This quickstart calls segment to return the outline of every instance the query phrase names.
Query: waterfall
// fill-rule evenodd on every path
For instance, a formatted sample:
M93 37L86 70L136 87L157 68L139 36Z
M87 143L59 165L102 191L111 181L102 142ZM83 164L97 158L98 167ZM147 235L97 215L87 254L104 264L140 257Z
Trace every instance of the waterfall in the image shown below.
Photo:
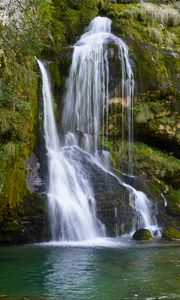
M90 24L86 33L82 35L79 41L74 45L74 49L70 71L66 86L66 92L64 96L64 107L62 124L65 129L73 134L75 140L80 132L81 134L81 143L78 144L85 150L88 151L100 159L98 151L100 147L99 142L99 138L101 133L103 143L108 137L109 115L109 79L110 77L108 55L109 57L109 44L112 43L117 46L119 61L121 66L121 70L119 86L121 90L121 97L124 104L122 107L122 140L128 139L128 173L132 173L133 161L132 145L133 137L133 112L134 80L132 71L128 56L128 48L121 38L119 38L111 33L111 19L104 17L96 17ZM125 121L127 124L127 134L125 128Z
M64 106L62 118L62 123L67 132L68 137L71 133L72 146L74 144L89 152L107 169L109 169L111 157L109 153L100 148L100 136L103 142L108 139L109 111L110 96L109 85L110 76L109 59L109 44L113 44L117 47L119 63L121 66L121 72L119 80L119 88L121 92L122 120L122 142L127 141L127 146L128 160L126 173L133 174L133 152L132 148L133 136L133 111L134 89L134 78L128 54L128 48L122 39L116 36L111 33L111 19L99 16L92 20L86 33L82 35L79 41L74 45L74 49L71 66L66 85L66 91L64 97ZM134 224L134 230L143 227L151 229L153 231L157 229L156 219L152 217L152 207L151 203L144 193L136 190L125 183L121 183L127 188L130 194L130 204L135 213Z
M48 72L45 64L41 61L37 60L41 71L43 84L42 89L44 105L44 119L45 139L48 158L49 174L49 182L48 193L52 238L55 241L61 240L66 241L82 240L105 236L105 227L96 216L96 203L93 189L86 170L80 159L74 157L73 152L74 148L80 149L88 153L90 159L96 163L106 172L115 177L115 175L108 170L111 158L110 154L101 147L101 139L103 144L108 138L109 114L109 103L110 99L109 84L110 77L109 58L109 44L112 43L117 47L119 64L121 65L121 70L119 87L121 91L122 111L122 139L128 141L128 173L132 173L133 169L133 152L131 147L133 139L133 109L134 87L134 79L132 70L128 55L128 48L122 40L111 33L111 20L105 17L96 17L90 24L86 32L74 46L72 62L66 85L66 90L63 99L63 110L61 119L63 131L61 134L62 138L60 141L55 121L53 110L53 100ZM145 194L124 183L121 182L129 192L130 198L130 204L134 211L136 216L134 229L145 227L150 229L158 227L155 220L151 214L151 204ZM65 152L64 149L68 149L68 156Z
M63 153L57 130L53 110L52 94L47 70L44 63L37 59L41 71L43 83L42 89L43 93L44 109L44 124L46 148L48 157L49 179L48 195L51 226L52 235L52 239L56 241L59 240L68 241L89 239L105 235L104 227L97 218L96 215L95 199L89 182L84 171L78 165L77 167L78 162L70 163ZM74 142L69 134L69 142Z

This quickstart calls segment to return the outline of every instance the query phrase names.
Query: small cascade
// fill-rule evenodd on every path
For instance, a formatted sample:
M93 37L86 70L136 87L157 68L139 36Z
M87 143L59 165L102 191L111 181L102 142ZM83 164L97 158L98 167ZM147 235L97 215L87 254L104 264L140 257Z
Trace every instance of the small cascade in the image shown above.
M58 134L53 112L53 101L48 73L44 63L38 60L43 82L44 120L45 137L49 168L49 183L48 194L52 236L54 241L62 240L69 241L90 239L105 236L105 227L98 219L96 215L96 203L93 189L82 158L77 156L82 152L87 154L89 159L105 172L116 178L129 192L130 204L133 209L135 214L133 230L141 228L148 228L153 231L157 226L156 222L151 213L151 203L143 192L137 191L129 185L126 184L109 171L111 159L110 153L106 151L100 146L108 139L110 94L109 89L110 74L109 61L109 44L115 45L117 49L119 63L121 70L119 87L121 91L122 113L122 139L128 141L128 154L127 173L133 174L133 152L131 147L133 140L133 110L134 88L134 78L128 55L128 48L122 40L111 33L111 20L105 17L96 17L90 24L86 33L82 35L79 41L75 44L69 76L66 85L66 91L63 98L62 127L65 131L61 132L62 140L60 141ZM78 155L74 157L74 148L78 149ZM115 209L115 214L117 219L117 209Z
M133 208L135 212L134 223L132 230L133 231L143 228L149 229L152 233L156 233L159 229L157 224L156 219L152 214L152 205L148 198L147 197L142 191L137 191L134 188L130 194L130 204L132 208Z
M44 106L44 120L45 138L49 169L49 184L48 191L49 207L52 237L54 241L62 240L65 241L69 241L90 239L105 235L105 231L103 226L100 221L96 218L96 202L90 185L85 173L79 164L72 159L68 160L63 153L56 127L54 116L51 89L46 67L41 61L37 60L41 71L43 84L42 86ZM68 133L66 137L67 143L75 143L72 134Z
M154 233L158 238L160 235L160 228L159 228L157 223L156 218L153 213L151 201L148 198L142 191L138 191L134 188L131 185L127 184L121 180L114 174L101 164L102 165L98 165L106 172L116 179L119 183L119 184L123 186L128 190L129 194L129 203L132 208L134 212L133 225L130 234L131 235L137 230L143 228L149 229L153 235ZM115 205L114 212L114 214L116 221L118 217L117 211L117 207ZM117 231L117 225L115 223L116 229L116 233Z
M167 201L167 200L162 192L161 195L163 199L164 203L164 207L166 208L168 204Z
M114 211L115 225L115 236L117 237L119 235L118 231L117 220L118 216L117 212L117 208L118 207L114 206Z

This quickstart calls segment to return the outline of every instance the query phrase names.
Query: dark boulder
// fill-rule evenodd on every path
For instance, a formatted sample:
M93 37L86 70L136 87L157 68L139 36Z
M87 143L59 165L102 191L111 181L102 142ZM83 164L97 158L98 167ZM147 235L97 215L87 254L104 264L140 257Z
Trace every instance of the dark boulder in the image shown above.
M137 230L133 235L132 239L133 238L135 240L152 240L153 238L153 237L150 231L147 229L142 228L142 229Z

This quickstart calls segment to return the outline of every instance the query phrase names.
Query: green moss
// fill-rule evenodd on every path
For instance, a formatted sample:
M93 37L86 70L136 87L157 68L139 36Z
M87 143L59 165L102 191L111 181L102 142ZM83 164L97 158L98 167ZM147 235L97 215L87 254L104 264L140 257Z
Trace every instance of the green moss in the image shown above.
M26 185L26 179L25 160L30 154L36 142L36 129L38 105L38 77L34 71L34 67L36 66L34 58L25 57L23 65L10 57L7 57L2 75L3 75L2 79L8 80L13 92L12 96L14 95L11 105L3 104L1 101L0 114L0 135L1 137L0 152L0 224L5 218L7 221L7 228L12 222L12 227L17 217L18 210L27 192ZM9 97L11 97L11 90L9 93ZM4 90L1 91L4 95Z
M135 76L138 83L138 89L137 100L134 107L135 116L134 117L136 131L138 135L145 136L154 136L174 143L179 144L179 90L177 78L176 78L179 71L179 60L177 55L170 52L163 51L153 48L146 44L143 47L143 44L136 41L131 43L132 47L132 52L135 57Z
M180 231L175 228L171 227L164 229L162 236L162 238L169 240L174 239L180 239Z
M53 84L58 88L62 87L61 86L62 80L61 81L60 65L60 61L56 59L50 66L50 71L53 76Z
M135 157L135 162L136 166L139 171L144 173L144 175L146 171L150 177L155 179L156 178L168 184L171 182L172 186L173 184L173 180L177 180L174 178L178 178L180 174L180 160L177 159L154 148L153 148L141 143L135 143L134 145Z
M1 147L1 158L2 156L1 165L1 171L2 176L1 181L3 185L3 187L1 191L1 201L2 201L7 204L8 202L9 207L13 209L21 200L22 202L22 198L25 193L26 189L25 180L26 177L24 165L24 161L27 154L28 153L23 153L23 147L18 146L18 145L11 142L5 145L4 144L3 150Z
M180 217L180 190L178 190L172 189L174 190L170 190L168 194L168 200L167 211L169 215L177 217Z
M140 229L138 230L134 233L132 238L135 240L140 240L138 241L143 240L152 240L153 238L151 232L147 229Z
M135 103L134 110L134 116L136 132L142 136L152 136L166 140L180 145L179 136L178 137L179 131L179 114L177 110L176 112L176 107L173 99L170 95L169 99L159 100L153 99L149 99L148 95L146 99L144 96L143 100L139 98L139 101ZM143 123L143 128L142 126ZM172 151L173 153L173 148Z
M140 105L136 105L134 109L135 114L137 123L145 123L150 120L153 119L154 119L154 114L152 110L148 104L147 103L143 103Z
M167 95L171 95L175 97L175 92L178 88L177 82L175 78L178 68L179 61L177 57L173 56L173 54L169 53L153 47L148 44L141 41L133 40L135 41L130 41L131 53L133 57L135 66L134 70L135 78L138 83L138 92L146 92L147 97L165 98ZM151 93L151 95L148 94L149 90ZM171 68L174 67L174 70Z
M178 38L179 18L178 9L170 5L158 5L147 3L137 3L132 4L110 4L106 7L108 16L112 17L115 23L114 28L120 31L121 36L128 38L139 40L143 40L156 46L169 49L172 48L178 50L180 46Z
M179 180L180 176L180 160L175 158L175 157L164 153L156 148L151 147L139 142L134 142L132 146L134 154L134 169L136 170L137 174L144 178L153 180L155 189L158 189L158 185L162 189L166 190L166 185L174 186L176 188L180 184ZM113 159L113 166L115 169L119 169L121 165L121 161L126 162L128 155L128 143L120 140L115 140L115 144L113 140L105 143L105 147L111 152Z
M98 13L98 4L101 2L96 0L90 1L91 0L86 0L74 1L68 0L66 1L54 1L55 11L55 15L56 19L61 20L65 26L66 30L66 36L68 43L73 43L76 39L83 31L89 23Z
M98 6L100 3L102 8L106 1L90 0L70 1L72 0L52 1L39 1L31 2L22 0L20 4L22 12L19 17L19 23L22 27L18 27L16 23L11 19L7 26L0 23L1 44L0 57L0 166L0 242L3 241L1 234L3 230L4 236L4 241L10 241L18 237L12 238L16 231L19 235L22 228L20 222L20 217L30 213L23 205L26 198L30 199L26 186L26 176L25 161L32 151L36 144L37 132L38 99L39 93L38 85L39 77L36 72L39 72L37 64L35 60L35 56L54 61L51 65L51 71L53 75L53 85L56 90L55 94L59 95L59 89L64 88L64 70L61 70L62 60L60 53L63 47L75 42L76 38L81 34L89 23L98 13ZM10 13L13 17L13 11L9 5Z

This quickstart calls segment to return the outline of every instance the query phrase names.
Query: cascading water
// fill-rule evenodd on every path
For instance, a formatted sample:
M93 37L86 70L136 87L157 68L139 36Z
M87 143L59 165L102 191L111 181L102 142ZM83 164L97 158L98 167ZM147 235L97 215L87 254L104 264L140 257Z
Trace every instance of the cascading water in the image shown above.
M50 217L51 224L52 238L54 240L83 240L105 235L105 231L103 226L100 221L96 218L95 199L92 190L85 173L81 168L76 166L79 162L75 162L70 164L62 151L53 113L52 98L51 89L47 71L44 64L41 61L37 60L41 71L43 81L42 92L43 90L44 112L44 119L45 139L48 158L49 172L49 184L48 193ZM71 135L69 135L69 143L73 142Z
M95 238L101 236L105 236L105 229L103 225L96 217L96 202L88 175L85 167L78 158L73 156L73 151L74 147L79 148L89 153L89 159L100 166L104 171L115 177L116 176L107 170L110 160L110 154L106 151L100 148L100 135L104 143L108 137L109 113L109 79L110 75L109 62L109 52L108 47L111 42L118 48L118 58L121 65L121 77L120 86L121 90L122 110L123 119L122 124L123 139L127 139L129 147L128 150L128 172L132 174L133 156L131 146L133 139L133 119L132 115L134 87L133 73L131 67L128 56L128 48L122 40L111 33L111 20L103 17L96 17L90 24L87 31L74 46L73 58L69 76L66 86L66 90L63 101L62 126L64 129L62 141L60 142L55 122L52 105L52 98L50 84L46 68L42 62L37 60L42 74L43 84L44 118L45 137L49 168L49 187L48 191L49 205L52 235L53 240L81 240ZM136 190L130 186L121 182L129 192L130 196L130 204L134 209L136 216L136 229L144 227L150 229L156 227L156 222L151 216L151 203L143 193ZM125 136L125 125L127 125L127 136ZM68 155L64 153L64 149L68 149Z
M128 154L127 173L133 174L133 152L132 148L133 136L133 110L134 88L134 77L128 55L128 48L124 42L119 38L111 33L111 19L104 17L96 17L90 24L87 31L75 45L73 54L69 77L66 86L66 92L64 96L63 125L67 132L65 135L66 137L70 135L73 142L71 145L75 144L92 154L105 168L109 168L110 162L110 154L103 150L99 151L100 147L99 141L101 136L103 142L108 139L109 109L108 110L110 99L109 87L110 71L108 58L109 56L109 44L113 44L117 47L119 63L121 66L121 70L119 88L121 91L122 119L122 141L128 140ZM129 190L130 196L130 204L135 212L135 223L134 230L143 227L151 229L154 231L157 227L156 221L151 214L151 203L144 193L136 190L130 186L122 183Z
M132 173L133 161L132 149L133 133L133 107L134 85L133 73L131 67L128 56L128 48L122 40L111 33L111 19L104 17L96 17L90 24L87 31L75 45L73 55L69 78L67 79L66 92L64 97L63 124L66 131L70 132L74 135L74 139L79 139L79 133L81 133L81 143L77 143L82 148L100 159L98 152L99 146L99 137L101 133L103 143L108 137L109 115L109 79L110 77L108 55L109 57L109 44L113 43L117 48L119 60L119 64L121 64L121 81L119 81L121 92L121 97L124 104L122 107L122 140L128 139L128 173ZM125 131L125 119L127 119L127 137ZM100 154L105 154L107 159L107 153L104 152Z

